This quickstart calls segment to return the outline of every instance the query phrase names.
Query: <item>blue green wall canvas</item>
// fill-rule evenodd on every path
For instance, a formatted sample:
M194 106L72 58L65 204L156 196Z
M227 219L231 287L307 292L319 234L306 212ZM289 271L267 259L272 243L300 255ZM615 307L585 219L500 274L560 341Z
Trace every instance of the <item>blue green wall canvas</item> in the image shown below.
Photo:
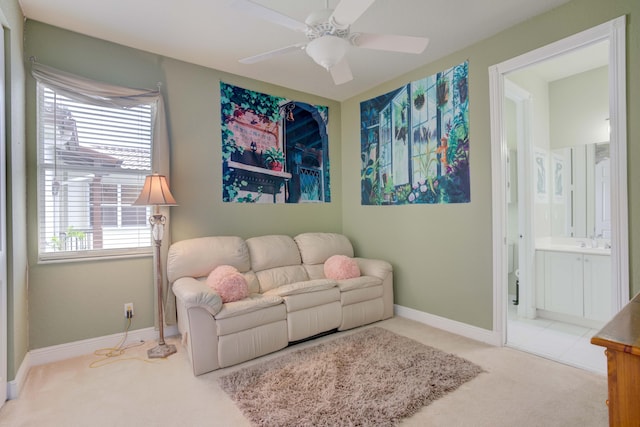
M470 203L469 159L468 74L468 60L449 69L410 83L395 90L360 103L361 125L361 204L368 205Z
M331 201L328 141L328 107L312 105L258 92L220 82L221 105L223 202L246 203L319 203Z

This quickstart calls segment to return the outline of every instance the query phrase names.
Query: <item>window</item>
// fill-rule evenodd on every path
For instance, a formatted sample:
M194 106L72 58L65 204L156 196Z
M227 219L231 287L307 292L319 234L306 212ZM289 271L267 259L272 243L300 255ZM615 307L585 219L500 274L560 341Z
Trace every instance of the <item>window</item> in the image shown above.
M75 100L38 82L38 186L39 254L40 260L66 259L120 255L151 252L151 240L146 207L132 206L143 185L145 176L151 173L152 121L152 104L126 108L97 106L84 101Z
M412 103L412 159L413 183L423 183L429 178L437 178L438 166L437 151L439 138L438 131L438 117L436 75L432 75L417 82L414 97L421 96L420 101Z
M149 225L146 207L136 206L132 206L132 204L140 193L141 187L137 185L123 184L104 184L103 191L102 215L103 225L111 227L131 226L138 227L146 227Z
M381 179L380 184L382 187L382 192L387 194L393 186L392 178L392 163L391 148L392 134L391 111L391 106L387 105L380 113L380 148L379 167Z

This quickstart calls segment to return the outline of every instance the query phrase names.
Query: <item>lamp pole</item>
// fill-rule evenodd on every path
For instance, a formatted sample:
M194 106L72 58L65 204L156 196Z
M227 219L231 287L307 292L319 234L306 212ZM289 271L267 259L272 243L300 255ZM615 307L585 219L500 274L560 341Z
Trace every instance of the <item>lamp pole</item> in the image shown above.
M140 194L133 205L138 205L153 206L155 209L154 213L148 218L152 229L152 234L155 245L155 253L154 253L156 272L155 271L159 336L158 345L147 352L149 358L164 358L177 352L176 346L172 344L166 344L164 339L163 290L163 277L161 263L161 247L166 219L164 215L160 213L159 206L176 206L177 204L171 193L165 176L154 173L155 174L146 176L144 184Z
M155 246L156 274L156 286L158 313L159 338L157 346L148 350L148 358L163 358L168 356L177 352L176 346L172 344L166 344L164 338L163 292L162 285L163 278L161 264L161 247L166 217L159 213L159 208L156 204L156 213L152 215L149 219L152 229Z

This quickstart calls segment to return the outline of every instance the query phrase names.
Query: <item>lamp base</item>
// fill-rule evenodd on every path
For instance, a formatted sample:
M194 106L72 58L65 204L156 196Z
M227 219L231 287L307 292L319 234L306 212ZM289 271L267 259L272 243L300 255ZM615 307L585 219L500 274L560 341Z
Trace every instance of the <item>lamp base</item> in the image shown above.
M149 349L147 353L149 358L165 358L177 352L175 345L171 344L162 344L164 345L159 345L153 348Z

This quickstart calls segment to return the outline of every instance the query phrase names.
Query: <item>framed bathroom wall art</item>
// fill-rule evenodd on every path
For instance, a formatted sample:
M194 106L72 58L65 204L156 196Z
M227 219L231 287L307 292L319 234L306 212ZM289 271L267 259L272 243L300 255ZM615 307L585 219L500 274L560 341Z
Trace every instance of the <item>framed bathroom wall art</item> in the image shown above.
M223 201L239 203L317 203L331 202L328 141L328 107L312 105L250 90L220 82L223 180Z
M535 198L537 203L549 203L549 176L548 169L549 159L548 152L541 148L536 147L534 150L535 190Z
M361 130L361 205L433 204L466 203L470 202L468 87L468 60L449 69L410 83L395 90L360 104Z
M554 203L559 204L565 203L565 181L566 179L565 162L564 158L560 154L552 153L552 163L553 185L553 199Z

